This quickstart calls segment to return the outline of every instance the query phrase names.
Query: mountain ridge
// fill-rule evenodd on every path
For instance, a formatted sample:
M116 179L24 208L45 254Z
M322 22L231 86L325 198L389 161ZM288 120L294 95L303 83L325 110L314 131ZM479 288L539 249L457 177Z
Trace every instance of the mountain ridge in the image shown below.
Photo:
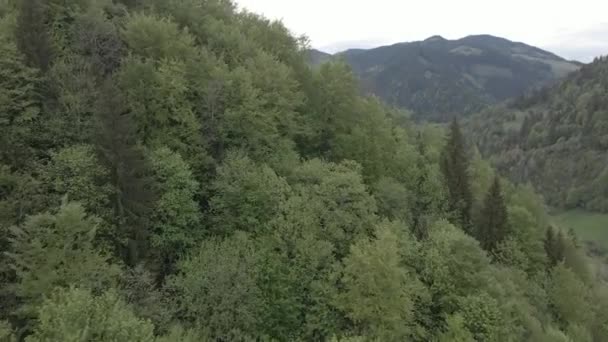
M514 42L507 39L485 34L467 36L453 41L436 35L421 41L405 42L368 49L350 49L333 55L325 54L321 62L340 59L346 61L361 80L361 85L364 92L376 95L391 105L412 110L418 118L430 121L447 121L456 116L461 116L473 113L510 98L520 96L530 91L552 83L579 69L582 63L569 61L551 52L520 42Z

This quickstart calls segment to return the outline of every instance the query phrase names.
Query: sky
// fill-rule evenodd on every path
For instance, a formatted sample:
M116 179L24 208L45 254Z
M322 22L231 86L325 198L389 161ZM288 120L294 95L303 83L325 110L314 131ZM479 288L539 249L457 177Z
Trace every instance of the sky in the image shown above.
M261 0L235 0L239 7L281 21L295 34L309 37L312 47L332 53L351 48L368 48L400 42L423 40L434 35L440 35L448 39L456 39L473 34L489 34L532 45L551 51L565 58L587 62L599 55L608 55L608 0L451 0Z

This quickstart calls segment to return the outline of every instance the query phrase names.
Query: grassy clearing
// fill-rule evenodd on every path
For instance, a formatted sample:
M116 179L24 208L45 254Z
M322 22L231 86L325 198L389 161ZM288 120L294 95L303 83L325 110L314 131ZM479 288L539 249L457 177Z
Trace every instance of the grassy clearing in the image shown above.
M608 214L595 213L579 210L571 210L553 216L553 222L566 230L572 228L580 239L584 241L590 241L595 243L608 249Z

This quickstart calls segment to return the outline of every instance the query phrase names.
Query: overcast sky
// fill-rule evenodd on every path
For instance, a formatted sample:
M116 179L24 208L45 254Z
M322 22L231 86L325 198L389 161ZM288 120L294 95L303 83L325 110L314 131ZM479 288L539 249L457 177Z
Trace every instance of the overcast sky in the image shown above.
M397 0L235 0L239 6L273 19L280 19L295 34L304 34L310 38L312 47L328 52L335 52L354 47L373 47L398 42L422 40L434 35L440 35L451 40L474 34L490 34L544 48L566 58L587 61L598 55L608 55L608 0L419 0L415 1Z

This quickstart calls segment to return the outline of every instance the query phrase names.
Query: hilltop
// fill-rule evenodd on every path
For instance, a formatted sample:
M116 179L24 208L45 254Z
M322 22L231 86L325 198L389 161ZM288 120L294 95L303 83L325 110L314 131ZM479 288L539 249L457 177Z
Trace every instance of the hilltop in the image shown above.
M439 36L434 36L422 41L402 43L370 49L352 49L336 54L334 58L342 58L350 65L361 80L364 92L376 95L389 104L412 110L418 118L430 121L447 121L456 115L465 116L510 98L522 95L529 91L549 84L579 69L581 63L568 61L550 52L526 44L488 35L474 35L456 40L449 40ZM321 54L317 52L313 53L313 62L320 63L331 59L327 54Z

